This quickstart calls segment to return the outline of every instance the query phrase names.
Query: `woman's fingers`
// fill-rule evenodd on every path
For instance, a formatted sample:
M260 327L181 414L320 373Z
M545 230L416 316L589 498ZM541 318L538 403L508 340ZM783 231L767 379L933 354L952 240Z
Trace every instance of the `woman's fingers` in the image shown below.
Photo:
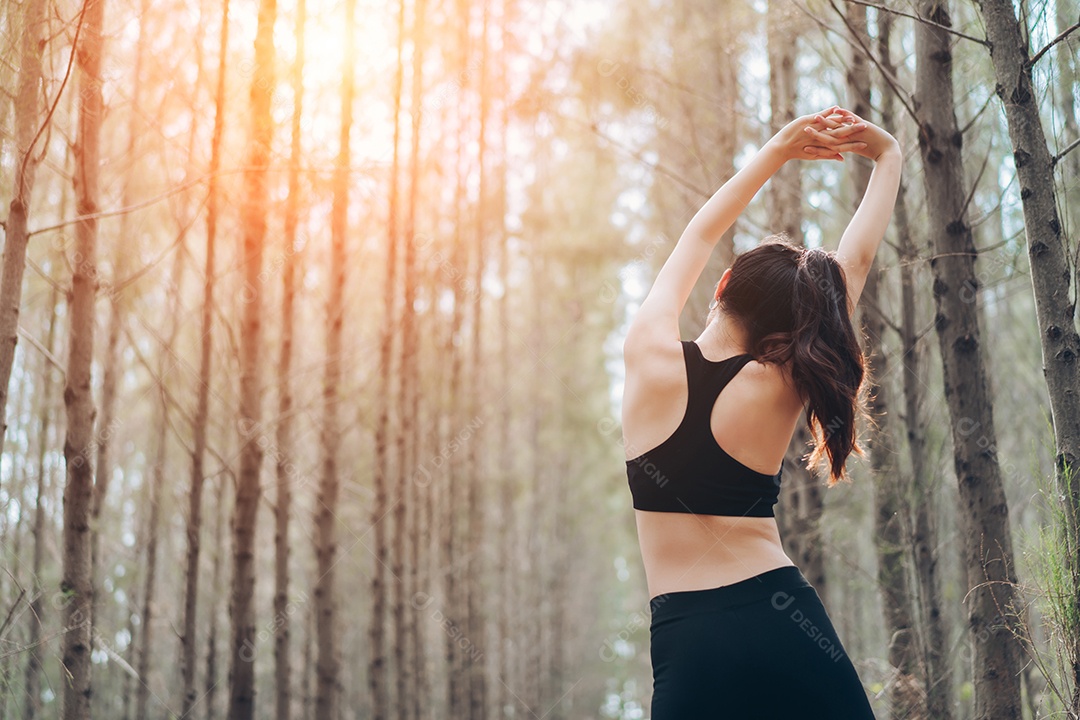
M814 120L829 129L834 129L843 127L843 125L840 121L841 116L833 114L834 115L819 115L815 116Z
M840 125L835 128L831 128L828 134L835 138L846 138L853 134L857 133L866 128L866 124L857 122L855 123Z
M867 143L859 141L860 142L849 142L831 146L830 149L840 152L848 152L865 149L867 147Z
M818 146L806 146L802 149L806 154L816 159L832 159L842 161L843 159L841 155L832 149Z
M814 139L814 144L843 151L842 146L847 150L858 149L861 147L865 147L865 143L857 142L845 142L844 139L849 133L845 132L846 128L842 128L825 132L819 130L809 125L804 131Z

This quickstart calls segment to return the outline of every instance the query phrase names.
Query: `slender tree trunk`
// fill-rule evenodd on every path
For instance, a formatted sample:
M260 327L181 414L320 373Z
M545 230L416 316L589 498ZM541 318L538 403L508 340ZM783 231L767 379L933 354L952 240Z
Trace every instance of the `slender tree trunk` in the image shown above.
M153 625L155 621L155 601L160 513L162 486L165 481L165 464L167 460L167 444L168 416L167 401L163 395L161 402L160 415L157 423L156 438L157 456L154 462L152 484L149 495L150 508L146 552L146 572L143 591L143 605L140 615L140 625L136 691L136 720L147 720L151 678L151 656L154 651Z
M997 92L1004 106L1019 185L1041 343L1044 375L1048 391L1055 442L1055 475L1061 497L1066 497L1069 545L1078 555L1071 558L1070 579L1073 598L1080 598L1080 484L1076 481L1080 466L1080 334L1077 329L1074 279L1076 271L1069 256L1076 253L1063 233L1054 180L1054 160L1048 148L1040 113L1040 103L1033 82L1027 34L1018 22L1013 4L1004 0L979 0L997 83ZM1073 662L1073 684L1072 713L1080 713L1080 637L1074 637L1068 652Z
M548 547L546 529L543 523L544 495L543 482L547 474L543 469L549 460L541 433L541 419L550 408L547 403L534 403L529 418L528 436L531 440L528 489L526 504L527 560L522 569L524 575L532 580L533 591L527 593L525 610L528 621L525 631L527 647L525 675L526 683L523 696L531 713L539 714L546 710L543 679L548 658L546 645L547 607L546 599L547 573L543 558L547 557ZM531 322L530 340L532 353L539 354L546 343L545 303L534 301ZM538 242L533 257L532 296L537 299L544 292L540 278L546 277L547 266ZM533 398L544 397L548 389L542 382L547 376L534 372L531 390ZM546 163L542 161L537 173L539 187L547 188L548 172ZM542 152L547 149L540 146L543 139L536 137L536 148ZM542 240L545 234L544 227L539 227L538 238Z
M462 337L466 294L459 274L466 266L464 226L466 219L466 178L465 149L468 126L467 104L464 98L469 76L468 72L470 47L469 32L470 17L468 0L458 0L455 6L458 35L457 44L461 98L457 104L457 136L455 165L456 185L454 207L455 221L451 252L451 265L455 273L453 288L454 299L446 351L449 355L449 414L452 429L465 420L465 398L462 389L464 339ZM460 537L458 517L459 511L460 485L464 475L464 464L458 452L449 459L444 504L445 517L442 562L445 574L445 596L446 614L456 622L461 618L460 583L456 564ZM465 691L467 687L459 670L459 651L451 633L445 633L445 670L447 677L447 703L450 717L463 717L465 713Z
M800 422L786 454L778 520L786 546L794 560L824 600L827 596L823 543L820 528L823 500L819 480L807 468L802 458L811 439L808 429ZM797 81L795 70L798 48L798 33L802 18L797 8L789 2L770 0L767 18L767 43L770 73L769 80L771 111L770 132L774 134L796 117ZM771 220L777 232L785 234L794 244L805 244L803 232L801 168L798 163L786 163L770 180L768 194Z
M934 276L935 322L943 363L945 394L950 414L955 470L958 481L968 589L966 597L974 663L975 720L1020 716L1020 647L1007 626L1016 610L1014 596L1015 577L1008 509L996 452L996 438L990 389L981 345L976 300L979 285L975 272L976 251L965 211L967 190L961 155L962 136L957 125L953 101L951 36L940 27L920 22L916 24L917 108L929 221L935 249L931 267ZM947 27L951 25L948 1L919 0L919 15Z
M275 632L275 700L277 720L289 720L291 716L292 688L290 646L292 624L289 611L289 528L292 499L291 486L294 476L292 417L293 407L292 370L295 316L296 274L296 242L300 197L300 164L302 160L303 71L305 56L306 0L297 0L295 25L296 53L292 67L292 84L293 104L288 194L284 217L281 344L278 367L278 421L276 427L275 471L276 475L275 532L275 581L274 604Z
M46 466L49 438L54 371L48 358L43 358L41 397L38 440L36 497L32 535L33 539L32 570L31 577L35 580L29 607L28 655L25 673L25 702L23 710L23 720L35 720L41 709L41 682L42 654L40 646L46 606L42 602L43 589L40 585L45 538L44 538L47 470ZM57 315L56 310L59 299L58 287L54 285L50 295L50 318L45 348L51 355L55 342Z
M315 612L307 613L305 625L305 635L302 677L301 681L303 692L303 717L307 720L316 720L312 710L314 706L314 670L315 664L314 660L315 654Z
M1080 138L1080 109L1076 104L1078 75L1080 75L1080 51L1077 46L1080 39L1075 33L1056 49L1054 80L1056 85L1056 105L1063 122L1063 132L1057 140L1058 147L1062 150ZM1077 21L1075 0L1056 0L1056 30L1061 33ZM1066 182L1065 187L1065 227L1069 228L1069 210L1075 213L1080 205L1080 185ZM1062 166L1063 178L1080 178L1080 152L1074 149L1057 164Z
M915 674L916 664L913 649L913 621L912 598L907 579L910 558L907 552L905 520L907 513L895 442L897 432L890 406L889 389L881 383L889 374L889 360L885 347L884 335L888 322L882 311L883 302L880 254L874 261L863 291L860 318L870 372L869 409L874 420L869 429L870 463L874 480L875 543L878 562L878 579L883 598L884 621L888 640L888 660L895 674L890 680L890 715L898 720L919 716L921 699ZM866 6L849 4L846 11L847 25L854 36L853 53L847 71L848 106L860 117L871 118L871 81L868 62L861 48L870 48ZM863 157L853 157L852 173L856 209L865 193L873 168Z
M475 720L487 718L487 687L483 651L486 647L487 609L485 605L484 581L487 568L484 549L487 498L484 491L489 475L483 449L486 382L482 378L483 355L482 334L484 324L482 288L486 254L487 204L486 138L489 95L487 86L489 52L488 48L489 0L482 0L481 50L479 76L480 105L478 147L478 193L475 232L475 262L473 268L472 293L471 375L470 380L471 410L469 423L477 425L468 442L467 466L470 476L467 488L469 573L466 588L468 595L466 625L469 645L465 654L469 684L470 709L469 716Z
M125 320L124 298L114 286L107 293L109 313L107 334L102 359L102 385L96 435L96 459L95 482L91 515L91 575L93 587L102 588L101 564L103 536L101 520L113 470L111 453L113 437L119 421L116 416L117 385L124 372L119 343ZM131 111L128 116L126 145L124 155L129 164L123 176L120 207L129 207L132 203L132 175L137 165L141 88L141 81L145 40L144 18L147 14L148 0L140 0L138 33L130 94ZM112 278L114 284L121 282L127 272L134 242L130 237L131 214L125 213L119 219L118 241L113 248ZM95 591L92 613L92 635L95 645L100 645L100 608L103 598ZM96 699L98 704L111 698L100 696ZM96 708L98 712L105 710L104 706Z
M906 187L901 179L894 215L899 257L901 304L900 331L904 404L903 420L906 432L911 469L910 477L898 476L902 481L915 569L910 593L913 607L915 652L918 658L915 669L922 685L921 711L924 717L940 720L952 720L952 675L946 653L949 636L942 612L942 593L937 554L938 535L932 512L938 505L938 490L926 446L924 352L921 347L920 332L924 324L917 321L916 272L919 266L919 254L912 237L906 200ZM894 16L890 13L880 13L877 18L878 34L878 55L882 71L893 78L897 75L891 56L891 34ZM883 87L881 105L882 127L895 127L895 93Z
M499 496L498 526L495 531L498 551L497 585L500 589L498 595L498 616L497 643L490 644L497 649L497 682L493 684L494 718L504 718L511 699L507 686L513 682L513 654L516 650L515 636L511 632L516 595L514 591L514 500L516 479L511 430L514 417L511 372L511 341L510 292L502 292L498 300L499 354L500 419L497 430ZM508 67L511 59L504 56L500 64L499 94L502 99L500 122L500 157L497 204L500 229L499 257L498 262L501 282L508 288L511 283L509 236L505 222L508 209L509 156L508 145L510 95ZM503 0L500 27L500 47L506 53L510 40L510 0Z
M18 82L15 98L15 117L14 138L16 146L14 187L6 221L2 273L0 277L0 458L6 431L6 409L10 379L14 362L23 275L25 270L28 239L27 222L39 157L34 154L32 145L41 119L40 85L42 81L42 56L46 42L42 39L46 7L45 2L29 2L24 4L25 14L23 21Z
M175 253L170 282L170 296L166 322L169 329L161 347L156 377L151 380L159 385L160 403L155 429L156 456L154 460L149 498L149 516L146 545L146 574L144 580L143 609L140 613L140 629L138 663L137 669L139 678L136 690L136 720L147 720L151 679L151 655L156 653L153 635L156 605L155 599L161 506L168 463L168 432L171 424L169 399L164 388L168 367L168 359L176 342L178 332L185 261L183 253Z
M416 211L420 190L420 142L422 125L423 63L426 42L424 26L427 12L425 0L416 0L412 27L413 51L411 98L412 125L409 175L410 179L403 237L404 251L402 270L404 306L400 324L402 337L400 361L401 377L399 400L401 423L396 450L400 480L400 502L395 508L395 531L394 572L397 591L395 599L395 670L397 674L397 709L399 718L408 718L411 694L415 687L414 669L407 660L407 654L412 644L412 635L418 628L419 603L410 603L409 572L404 565L410 551L409 542L419 542L418 535L409 531L415 524L416 485L410 465L412 450L418 435L417 419L413 411L419 376L417 365L418 337L416 326L415 308L417 293L416 270Z
M192 463L186 534L187 546L183 613L181 670L182 676L182 716L189 715L198 699L195 684L195 674L197 658L197 609L201 546L202 498L209 415L209 393L212 376L213 325L216 242L219 197L217 176L220 166L224 116L229 19L229 0L223 0L219 40L219 57L215 96L215 118L211 141L211 155L208 179L206 253L203 277L203 302L201 324L199 378L193 432Z
M387 655L385 626L387 602L387 588L386 569L390 560L384 520L388 512L388 482L391 471L389 453L390 411L394 330L397 326L395 320L395 302L398 231L400 118L404 69L403 50L405 35L405 0L400 0L398 21L397 60L394 84L394 126L387 226L387 255L383 289L384 315L380 338L379 365L380 381L377 388L377 412L375 436L375 499L371 517L376 555L371 586L373 607L369 632L370 648L368 675L369 690L372 700L373 720L388 720L390 712L389 679L387 675Z
M798 32L802 19L797 7L784 0L769 0L767 16L767 45L769 66L770 122L770 133L774 135L798 116L796 107L797 97L797 76L795 71L798 49ZM786 163L771 177L768 187L769 216L778 233L786 234L795 244L803 245L801 166L797 163Z
M240 420L241 446L233 524L234 544L234 570L231 601L232 627L229 720L253 720L254 713L256 641L252 603L255 584L254 544L261 485L260 480L263 452L260 442L261 400L260 366L262 331L262 297L260 277L268 207L267 168L269 164L273 127L271 104L274 85L275 48L273 42L273 32L276 16L276 0L260 0L255 45L255 68L251 84L251 124L247 156L246 189L242 212L243 222L242 268L245 285L242 295L242 322L240 342Z
M337 551L335 515L340 489L337 464L337 454L341 439L339 408L345 282L348 197L350 161L350 137L354 88L355 0L346 0L343 32L345 49L341 90L341 113L338 154L335 169L331 222L330 291L326 311L327 350L325 359L323 392L324 414L322 433L323 468L316 509L316 536L317 576L314 589L318 639L316 713L319 718L335 720L339 717L339 664L335 618L334 580Z
M215 501L215 519L212 585L212 601L208 610L208 621L205 688L203 699L206 720L213 720L218 717L216 710L217 689L220 682L218 675L218 624L217 599L221 595L222 557L224 550L225 480L223 477L218 483Z
M713 64L716 79L715 96L719 101L713 116L724 119L715 125L717 132L714 148L710 148L709 156L716 160L707 167L705 182L718 188L735 174L735 159L740 137L740 111L738 105L740 94L738 83L739 63L738 57L739 47L738 32L735 25L741 15L736 4L716 3L711 0L687 3L679 22L688 23L707 22L709 27L718 28L717 36L709 40L709 49L714 53ZM715 283L735 259L735 236L739 226L737 222L722 235L709 259L702 275ZM706 292L698 291L691 295L684 315L694 327L692 331L695 335L700 332L699 324L711 299L714 288L711 284ZM690 33L692 29L687 28L682 31ZM694 118L687 118L691 124Z
M101 67L103 43L102 34L105 0L87 0L79 48L75 48L77 77L79 82L78 123L74 152L75 159L74 184L77 217L84 218L75 224L75 245L70 302L69 358L64 397L67 417L67 426L64 450L67 480L64 493L64 538L62 592L65 598L63 626L63 666L67 677L64 686L63 720L83 720L90 717L91 669L90 665L92 596L90 516L94 483L92 461L94 438L94 408L91 381L94 341L94 305L97 279L95 265L97 226L94 215L97 211L100 159L99 134L103 111Z

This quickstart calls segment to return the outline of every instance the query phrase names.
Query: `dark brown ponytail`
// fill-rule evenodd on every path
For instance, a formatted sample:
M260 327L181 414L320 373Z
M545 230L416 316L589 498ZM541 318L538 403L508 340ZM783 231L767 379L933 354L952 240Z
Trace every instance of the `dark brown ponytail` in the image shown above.
M761 362L789 363L792 378L806 405L806 419L814 440L807 462L811 468L828 467L828 486L847 478L844 468L847 457L853 453L863 455L856 433L857 417L865 415L864 380L865 360L848 312L846 279L834 253L820 248L804 249L791 244L781 237L774 237L735 258L730 279L722 294L720 306L743 323L749 334L748 351Z

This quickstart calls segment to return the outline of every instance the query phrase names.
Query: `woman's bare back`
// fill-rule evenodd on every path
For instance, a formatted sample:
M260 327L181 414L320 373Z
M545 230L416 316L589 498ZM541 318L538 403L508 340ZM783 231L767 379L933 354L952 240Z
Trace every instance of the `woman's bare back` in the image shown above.
M775 518L703 515L635 510L639 540L651 598L669 592L710 588L730 584L774 568L793 564L784 552ZM710 427L718 445L736 460L759 473L776 475L804 406L782 368L750 360L721 392L711 412ZM656 347L646 361L628 370L623 398L623 434L627 460L631 460L658 446L675 432L685 414L688 396L686 372L680 343ZM740 353L730 346L710 347L709 332L698 339L704 357L713 363Z

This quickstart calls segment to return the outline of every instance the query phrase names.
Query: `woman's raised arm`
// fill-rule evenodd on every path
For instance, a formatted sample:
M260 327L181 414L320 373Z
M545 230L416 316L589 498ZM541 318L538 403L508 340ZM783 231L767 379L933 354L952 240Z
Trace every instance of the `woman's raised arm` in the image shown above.
M842 131L852 140L863 141L863 147L851 151L874 161L875 166L861 202L841 238L836 254L836 259L844 269L848 293L849 312L853 313L866 282L875 256L889 224L896 201L903 162L900 146L894 137L886 131L846 110L838 110L852 123ZM821 132L812 128L810 135L817 137ZM829 120L830 125L836 125L835 121Z
M852 131L844 115L836 114L839 108L833 107L821 113L796 118L768 141L749 162L708 199L688 224L631 323L624 347L629 351L633 346L648 345L655 341L670 342L679 340L679 317L716 244L764 184L785 162L795 159L817 160L826 159L842 160L841 152L865 150L865 141L848 137ZM806 132L807 127L813 129L813 138Z

